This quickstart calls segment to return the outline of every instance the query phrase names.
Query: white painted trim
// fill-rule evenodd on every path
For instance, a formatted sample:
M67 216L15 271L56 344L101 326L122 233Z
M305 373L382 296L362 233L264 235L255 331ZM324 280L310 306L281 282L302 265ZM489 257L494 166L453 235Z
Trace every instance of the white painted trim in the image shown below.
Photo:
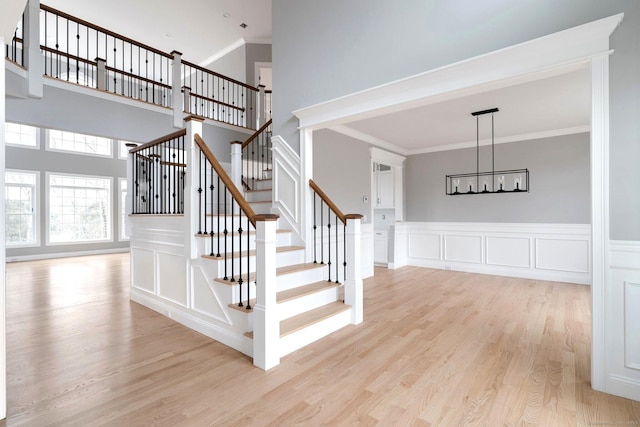
M15 262L39 260L63 258L86 256L99 255L130 252L130 247L124 248L115 248L111 249L95 250L71 252L51 253L43 254L7 257L6 262Z
M206 67L212 63L216 61L240 47L245 45L245 38L240 38L217 52L211 56L207 58L198 64L201 67Z
M0 289L3 289L0 293L0 419L6 418L7 410L6 386L7 382L6 355L6 280L5 276L6 268L6 250L2 250L0 257ZM0 108L0 148L3 154L0 158L0 188L4 189L5 183L5 114L6 104L5 97L6 93L5 72L5 66L0 66ZM5 204L3 200L0 204L0 218L5 218ZM5 41L4 34L0 34L0 48L5 52ZM0 247L5 249L5 233L0 233ZM19 16L17 3L9 3L13 7L15 15ZM8 29L2 28L3 33ZM7 31L9 37L12 35ZM3 13L8 13L6 9Z
M343 125L334 125L327 128L333 131L355 139L357 139L383 149L405 156L410 155L409 151L403 148L389 142Z
M405 156L401 156L396 154L373 147L371 147L370 150L371 155L371 159L375 162L380 163L391 166L398 167L402 167L406 158Z
M314 105L294 111L294 115L299 119L300 127L313 130L408 109L495 89L564 73L588 63L592 58L609 52L609 36L621 22L623 14L618 14L532 40L431 70L412 76Z
M534 261L537 257L539 248L535 243L539 238L560 244L567 241L582 241L590 248L590 225L585 224L466 223L418 222L394 223L390 235L394 240L393 262L388 266L393 269L408 265L514 277L587 284L591 282L589 250L582 254L571 254L572 258L568 255L566 267L553 270L538 267ZM476 239L476 253L470 245L453 247L448 244L451 238L459 239L463 238ZM586 271L576 271L572 266L576 261L587 267ZM519 255L512 253L523 244L526 240L527 250ZM416 247L427 252L431 256L419 256L416 252L412 252ZM432 239L421 240L424 236ZM490 250L493 260L489 259ZM514 247L510 246L509 242L513 243ZM498 244L504 247L492 246Z
M589 133L591 129L590 125L585 125L575 127L543 131L497 138L495 140L495 144L502 144L523 141L532 141L552 137L583 133ZM476 147L476 141L465 142L428 147L412 150L408 150L408 155L412 155L452 150L459 149ZM479 146L486 146L491 145L491 139L482 139Z

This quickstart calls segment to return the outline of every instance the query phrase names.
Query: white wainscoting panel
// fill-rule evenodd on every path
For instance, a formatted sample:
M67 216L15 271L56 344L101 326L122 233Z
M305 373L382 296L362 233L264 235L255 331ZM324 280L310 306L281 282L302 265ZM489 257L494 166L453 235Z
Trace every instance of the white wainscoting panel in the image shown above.
M624 303L625 307L624 311L625 315L624 323L625 339L625 366L629 368L640 370L640 282L633 282L625 281L624 286Z
M182 306L187 306L188 297L187 286L187 272L185 268L184 256L178 256L173 254L157 251L158 269L158 296L162 297Z
M361 224L361 271L362 279L374 276L374 262L373 257L374 235L373 223L367 223L365 224Z
M536 268L546 270L564 271L582 273L589 273L589 259L590 247L589 242L582 239L562 239L536 238Z
M131 278L133 287L144 290L151 293L155 293L155 263L154 252L151 250L133 247L131 249Z
M606 391L621 396L640 401L640 241L611 241L609 247L609 271L605 304L606 308L605 331L607 351L607 366Z
M585 284L591 284L590 243L590 225L562 224L467 223L406 222L393 224L390 238L394 238L394 253L390 255L390 268L397 268L407 265L419 266L517 277Z
M498 266L522 268L529 268L531 265L531 239L524 237L505 237L487 236L486 241L486 264Z
M438 234L416 233L407 235L407 242L408 246L407 251L410 257L434 260L439 260L442 258L441 247L441 236Z
M482 263L483 256L482 251L482 236L462 235L451 235L447 234L445 237L445 260L469 263Z
M273 195L273 205L272 212L280 215L280 225L292 229L299 239L302 233L301 226L302 219L300 207L302 203L300 199L302 181L301 172L301 160L298 154L279 136L274 136L272 139L273 171L272 175Z

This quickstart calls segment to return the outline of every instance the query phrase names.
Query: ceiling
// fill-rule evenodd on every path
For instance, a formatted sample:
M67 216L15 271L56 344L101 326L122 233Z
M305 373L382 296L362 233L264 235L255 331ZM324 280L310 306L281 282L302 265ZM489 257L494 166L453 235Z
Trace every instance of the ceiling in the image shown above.
M42 0L44 4L113 31L117 33L168 53L174 50L182 52L184 60L204 66L245 42L252 43L271 43L271 0L188 0L179 2L174 0L91 0L87 1L69 0ZM239 26L243 23L247 24L246 29Z
M345 123L332 129L405 155L439 150L474 146L476 142L476 123L470 112L497 107L501 110L495 114L495 139L497 143L571 133L588 131L590 120L590 72L586 67L550 77L437 103ZM177 50L183 53L183 59L204 66L244 43L271 43L271 0L190 0L179 2L168 0L96 0L88 1L66 0L46 0L45 4L86 20L166 52ZM490 117L480 116L480 143L490 143ZM240 23L246 23L248 28L241 28Z

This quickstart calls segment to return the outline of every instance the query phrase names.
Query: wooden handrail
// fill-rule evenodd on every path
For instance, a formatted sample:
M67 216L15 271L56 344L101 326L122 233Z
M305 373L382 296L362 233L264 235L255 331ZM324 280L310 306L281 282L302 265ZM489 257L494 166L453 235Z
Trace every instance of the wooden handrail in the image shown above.
M202 72L221 78L230 82L247 88L253 90L257 92L257 88L251 86L247 84L231 78L220 74L205 68L189 62L182 59L181 63L186 66L193 68Z
M114 72L130 78L138 80L147 83L167 89L172 89L172 86L167 84L150 79L140 76L109 66L105 66L105 70Z
M87 27L104 33L115 38L118 38L124 41L140 47L170 59L174 58L173 56L149 46L101 27L86 21L53 8L44 4L40 4L40 8L45 11L56 14L67 19L78 23Z
M310 187L314 190L336 215L341 221L342 223L346 225L347 216L344 214L342 212L335 204L320 188L311 178L309 182ZM349 215L350 218L353 215Z
M256 215L250 205L244 198L224 169L222 167L205 142L197 133L194 137L195 142L203 153L227 188L233 198L240 207L254 227L256 227Z
M94 61L93 61L73 55L66 52L60 51L56 49L43 45L41 45L40 48L41 50L65 57L69 59L95 66L98 64Z
M155 146L173 139L186 135L186 129L181 129L165 136L163 136L152 141L148 142L130 150L129 153L135 153L144 149Z
M272 124L272 119L268 120L263 126L253 133L247 140L242 143L242 147L241 148L243 149L254 139L269 126Z
M221 105L244 112L245 108L226 103L212 98L206 97L202 95L196 94L198 93L189 92L189 95L194 97L200 99L211 102ZM184 93L184 88L183 91Z

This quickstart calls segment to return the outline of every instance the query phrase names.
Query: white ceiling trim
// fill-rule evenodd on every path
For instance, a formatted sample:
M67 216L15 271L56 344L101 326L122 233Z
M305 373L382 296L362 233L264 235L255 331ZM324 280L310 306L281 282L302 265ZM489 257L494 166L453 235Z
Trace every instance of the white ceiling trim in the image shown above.
M203 67L207 66L228 54L234 50L244 45L246 42L244 38L240 38L231 44L217 52L213 55L206 59L197 65Z
M623 14L618 14L522 43L515 45L379 86L294 111L293 114L299 119L300 127L314 130L368 117L372 117L431 103L434 98L459 97L463 91L483 92L490 86L504 82L505 86L520 83L522 79L530 81L539 78L537 74L588 63L594 57L609 53L608 37L621 22Z
M536 140L544 138L554 137L582 133L590 133L590 125L583 125L574 127L559 129L536 132L510 136L495 138L494 144L502 144L521 141ZM421 154L428 153L475 147L477 143L475 140L466 142L427 147L411 150L406 150L409 155ZM481 139L478 145L483 146L491 145L491 139Z
M327 128L333 131L355 139L357 139L370 144L393 152L405 156L409 155L409 151L401 147L365 133L342 125L337 125Z

